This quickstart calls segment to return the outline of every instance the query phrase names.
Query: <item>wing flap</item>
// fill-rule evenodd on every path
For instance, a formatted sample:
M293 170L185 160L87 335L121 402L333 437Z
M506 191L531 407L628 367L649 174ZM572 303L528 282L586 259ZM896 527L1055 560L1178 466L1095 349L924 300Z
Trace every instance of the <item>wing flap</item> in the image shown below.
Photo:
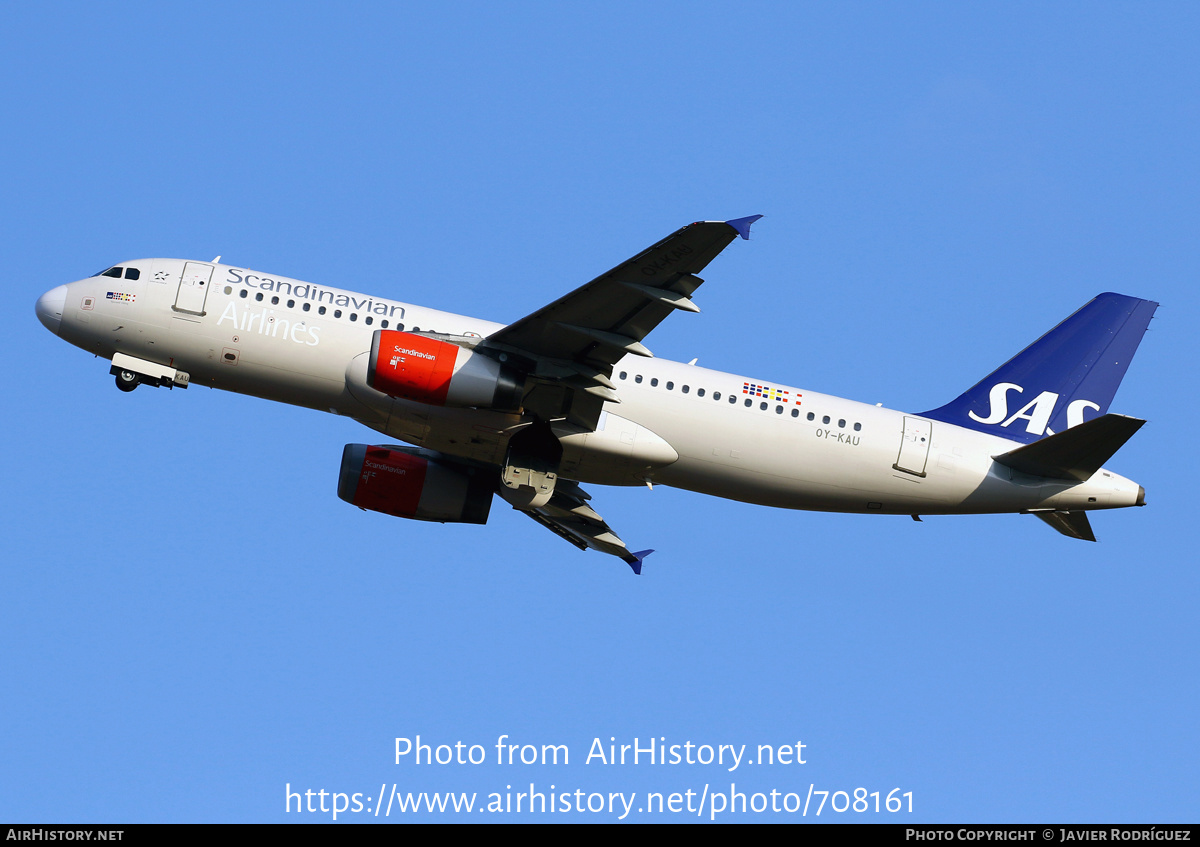
M486 345L539 357L591 362L611 372L611 365L628 353L649 354L639 343L671 312L696 310L689 297L703 281L696 274L705 267L739 234L746 234L755 217L728 222L699 222L683 227L637 255L541 309L492 334L486 340Z
M699 222L687 225L623 263L546 306L485 338L479 346L520 361L533 380L522 401L526 411L543 419L564 419L587 430L594 427L604 402L620 402L611 379L614 364L627 355L653 356L641 341L670 314L677 311L700 311L689 298L704 281L696 275L739 235L747 239L750 226L760 215L726 222Z
M597 512L586 502L591 497L577 484L568 480L560 480L551 499L541 508L519 510L560 537L582 550L591 549L618 557L629 564L640 575L642 559L652 551L631 552L625 544Z

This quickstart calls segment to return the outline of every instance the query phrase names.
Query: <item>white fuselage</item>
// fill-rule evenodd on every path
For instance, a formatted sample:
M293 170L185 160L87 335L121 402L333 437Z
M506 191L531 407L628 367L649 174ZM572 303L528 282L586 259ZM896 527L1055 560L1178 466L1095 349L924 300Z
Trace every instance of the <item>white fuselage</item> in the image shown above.
M564 449L560 475L586 483L620 485L663 484L753 503L794 509L895 514L983 513L1044 509L1077 510L1133 506L1139 501L1138 484L1102 469L1083 484L1028 476L993 462L992 457L1020 446L1017 442L917 416L802 389L655 358L625 356L611 374L621 403L606 403L595 432L582 431L565 423L553 425ZM94 277L62 286L62 312L56 333L66 340L105 359L120 353L188 373L190 382L349 416L386 435L470 461L502 466L508 437L522 422L521 416L469 408L447 408L394 399L366 385L367 360L374 332L384 328L486 338L501 324L219 264L155 258L125 263L121 269L135 268L139 279ZM209 282L185 293L180 279L197 266L213 267Z

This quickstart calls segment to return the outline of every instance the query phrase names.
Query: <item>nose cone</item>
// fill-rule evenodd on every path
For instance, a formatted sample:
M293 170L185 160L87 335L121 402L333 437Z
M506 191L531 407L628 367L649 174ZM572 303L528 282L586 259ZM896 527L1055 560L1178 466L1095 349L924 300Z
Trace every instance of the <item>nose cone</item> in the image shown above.
M59 330L67 296L67 285L61 285L48 291L39 298L36 304L36 313L38 318L46 328L57 335Z

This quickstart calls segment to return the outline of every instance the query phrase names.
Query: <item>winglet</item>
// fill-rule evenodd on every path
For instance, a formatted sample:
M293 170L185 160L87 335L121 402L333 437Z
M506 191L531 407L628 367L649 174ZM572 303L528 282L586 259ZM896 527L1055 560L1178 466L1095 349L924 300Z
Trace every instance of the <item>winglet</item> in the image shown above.
M623 557L636 575L640 575L642 570L642 563L645 557L646 557L655 551L652 549L648 549L639 552L631 553L627 557Z
M736 230L739 235L745 240L749 240L750 226L763 216L761 215L755 215L737 219L729 220L725 222Z

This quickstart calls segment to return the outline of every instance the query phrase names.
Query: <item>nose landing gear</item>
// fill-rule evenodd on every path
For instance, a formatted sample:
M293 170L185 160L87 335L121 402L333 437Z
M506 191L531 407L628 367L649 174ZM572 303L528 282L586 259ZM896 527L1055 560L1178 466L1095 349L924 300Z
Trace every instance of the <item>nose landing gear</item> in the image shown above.
M133 391L138 385L144 384L154 387L161 386L187 388L190 381L190 374L172 367L120 353L115 353L108 373L114 375L118 389L125 392Z
M115 377L116 387L124 392L131 392L140 384L141 380L138 374L129 370L117 370Z

